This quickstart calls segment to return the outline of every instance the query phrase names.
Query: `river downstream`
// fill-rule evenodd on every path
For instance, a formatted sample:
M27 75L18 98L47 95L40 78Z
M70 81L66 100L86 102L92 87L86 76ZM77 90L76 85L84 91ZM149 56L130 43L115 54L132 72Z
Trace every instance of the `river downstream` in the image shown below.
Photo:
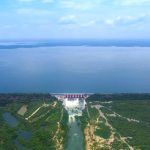
M67 97L64 101L64 106L67 111L68 111L69 117L68 123L69 129L68 141L67 146L65 150L81 150L85 149L83 147L83 142L84 138L83 137L83 133L81 129L80 122L77 118L76 120L76 116L80 116L82 115L82 111L85 107L85 101L84 99L80 100L78 98L69 100Z

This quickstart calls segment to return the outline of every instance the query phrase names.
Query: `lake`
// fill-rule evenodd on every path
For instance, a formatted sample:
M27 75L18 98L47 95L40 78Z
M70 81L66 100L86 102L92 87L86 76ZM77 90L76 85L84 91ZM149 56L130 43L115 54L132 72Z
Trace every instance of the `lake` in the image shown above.
M12 114L8 112L4 112L3 115L3 117L6 122L10 127L14 127L18 125L19 122L18 121Z
M50 47L36 47L30 48L6 49L0 49L0 92L103 92L107 93L114 92L150 92L150 47L109 47L79 46L52 46Z

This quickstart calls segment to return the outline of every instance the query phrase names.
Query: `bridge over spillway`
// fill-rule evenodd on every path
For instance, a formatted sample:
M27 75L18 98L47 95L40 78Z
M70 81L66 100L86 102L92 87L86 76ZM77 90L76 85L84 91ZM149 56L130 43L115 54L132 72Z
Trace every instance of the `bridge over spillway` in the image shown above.
M58 100L71 99L69 100L74 99L78 99L76 98L81 99L85 99L89 97L89 96L93 94L94 93L49 93L53 96L55 96Z

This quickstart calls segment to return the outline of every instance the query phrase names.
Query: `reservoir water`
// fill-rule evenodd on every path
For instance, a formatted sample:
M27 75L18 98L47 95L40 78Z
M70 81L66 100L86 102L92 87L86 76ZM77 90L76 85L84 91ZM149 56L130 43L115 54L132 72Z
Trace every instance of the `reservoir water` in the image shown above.
M103 47L81 46L60 46L58 47L42 47L32 48L4 49L0 49L0 92L150 92L150 47Z

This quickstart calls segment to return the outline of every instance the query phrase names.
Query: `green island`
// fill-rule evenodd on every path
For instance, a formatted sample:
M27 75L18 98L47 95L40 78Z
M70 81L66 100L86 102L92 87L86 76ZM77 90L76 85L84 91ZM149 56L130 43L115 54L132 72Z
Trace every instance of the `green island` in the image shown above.
M150 94L131 94L125 93L123 94L93 94L85 99L86 103L81 116L76 116L76 120L79 120L78 125L80 127L83 134L83 146L85 150L149 150L150 148ZM68 137L69 130L68 123L69 116L67 111L63 105L63 102L54 97L49 94L38 93L28 94L17 94L0 94L0 150L65 150L67 145Z

